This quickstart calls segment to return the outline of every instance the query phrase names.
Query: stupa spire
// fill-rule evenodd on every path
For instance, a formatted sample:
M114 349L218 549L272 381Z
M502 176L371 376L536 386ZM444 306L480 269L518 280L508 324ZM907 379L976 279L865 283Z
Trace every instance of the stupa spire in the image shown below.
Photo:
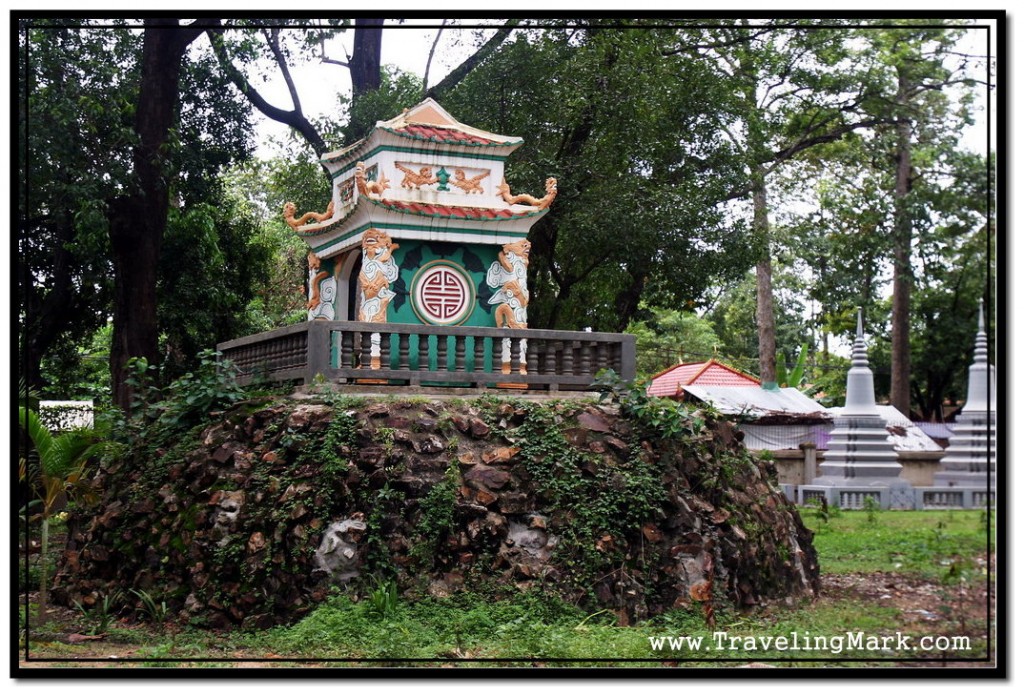
M837 415L821 469L821 475L812 481L816 485L890 485L898 479L901 469L884 420L874 400L873 374L869 367L866 344L864 336L862 308L858 308L856 336L853 345L851 360L852 365L847 377L847 390L845 406Z
M955 486L987 488L995 485L995 469L996 443L995 411L996 403L993 370L988 361L988 343L985 328L983 300L979 300L978 327L975 342L974 359L968 372L967 399L953 426L948 448L940 462L944 471L936 473L934 481L937 486Z
M877 415L878 411L875 401L873 375L869 365L863 327L863 313L862 308L858 308L857 323L857 333L853 344L851 360L852 365L847 377L847 390L845 406L843 411L844 415Z
M984 309L983 300L979 300L978 329L975 340L974 359L968 371L968 385L966 402L963 408L963 412L987 412L990 408L994 408L994 382L992 378L992 371L988 363L988 344L984 321Z

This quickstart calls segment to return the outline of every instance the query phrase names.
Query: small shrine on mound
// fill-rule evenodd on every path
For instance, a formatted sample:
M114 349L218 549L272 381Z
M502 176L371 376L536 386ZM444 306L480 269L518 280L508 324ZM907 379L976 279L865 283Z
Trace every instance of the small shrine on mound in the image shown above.
M505 179L505 159L524 142L521 138L491 133L461 123L430 98L388 121L378 122L367 137L346 148L324 155L320 160L332 179L332 198L325 212L298 215L294 203L285 204L285 220L309 246L308 319L453 326L527 328L528 291L526 278L530 251L527 232L547 211L557 193L557 180L548 178L543 196L513 195Z

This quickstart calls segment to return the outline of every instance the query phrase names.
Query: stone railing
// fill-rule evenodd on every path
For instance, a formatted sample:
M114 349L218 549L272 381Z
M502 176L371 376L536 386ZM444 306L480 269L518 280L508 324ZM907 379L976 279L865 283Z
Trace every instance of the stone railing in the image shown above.
M609 368L626 380L635 378L635 337L629 334L556 331L528 329L518 330L481 327L449 327L409 324L312 321L218 344L217 350L238 369L242 384L261 378L273 382L295 381L308 384L320 378L339 383L387 384L485 388L492 386L553 390L586 390L600 370Z
M941 509L970 509L985 508L996 504L995 496L985 489L977 488L928 487L912 486L908 481L894 486L829 486L784 484L780 486L788 499L801 506L820 507L823 501L830 507L845 509L864 509L866 499L872 498L879 509L914 509L918 510Z

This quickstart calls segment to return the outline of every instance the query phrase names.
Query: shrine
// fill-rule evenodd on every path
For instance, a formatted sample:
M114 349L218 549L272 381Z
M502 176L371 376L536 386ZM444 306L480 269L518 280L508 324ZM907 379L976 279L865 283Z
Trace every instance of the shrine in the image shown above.
M345 381L353 370L377 370L375 378L417 385L421 378L444 381L454 373L471 373L465 383L486 387L490 374L517 374L515 386L584 387L598 370L608 366L627 378L633 376L633 336L583 332L529 331L527 273L530 261L529 228L548 212L558 193L556 178L546 179L542 197L513 192L505 177L505 160L524 142L522 138L492 133L462 123L429 98L389 120L378 122L366 138L320 159L331 180L331 199L322 211L300 213L293 202L284 203L284 221L309 245L307 310L310 327L306 346L291 345L295 359L271 358L267 349L254 349L256 336L217 346L245 371L252 368L290 378L300 368L297 355L306 349L303 379L308 379L314 369ZM315 353L308 350L310 339L318 344Z
M513 197L505 180L505 159L524 142L519 138L486 132L460 123L430 98L389 121L379 122L368 137L340 151L328 153L320 159L333 181L332 199L325 213L294 218L294 204L286 204L286 220L310 247L309 318L456 326L526 327L529 296L526 281L530 245L526 238L530 227L546 213L557 193L556 180L548 178L545 195L538 199L524 193Z

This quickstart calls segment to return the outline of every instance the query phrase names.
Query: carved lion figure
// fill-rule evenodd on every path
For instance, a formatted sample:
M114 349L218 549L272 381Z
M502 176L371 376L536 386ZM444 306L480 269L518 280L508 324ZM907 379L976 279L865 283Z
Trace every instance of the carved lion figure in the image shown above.
M394 294L390 289L390 284L398 278L398 268L392 257L394 251L400 247L383 231L372 228L363 233L361 245L363 258L358 280L362 296L359 312L359 321L372 322L386 322L387 307Z
M504 269L511 273L515 272L513 264L513 258L518 256L524 265L528 265L531 246L531 244L526 238L519 241L503 245L502 252L498 256L499 262Z
M472 178L468 178L464 170L460 169L456 169L455 173L455 177L452 183L468 194L484 192L483 187L479 184L490 172L486 171Z
M432 175L432 168L427 166L421 167L418 173L396 162L395 167L404 173L404 177L400 185L404 188L413 189L419 189L420 186L433 184L438 182L437 176Z
M310 284L309 290L310 296L307 305L307 310L314 310L320 305L321 301L320 283L331 275L325 271L320 271L321 259L314 252L310 251L307 256L307 261L309 270Z
M518 282L513 280L505 283L498 294L503 295L502 302L495 310L496 328L527 329L525 311L528 304L528 300Z

